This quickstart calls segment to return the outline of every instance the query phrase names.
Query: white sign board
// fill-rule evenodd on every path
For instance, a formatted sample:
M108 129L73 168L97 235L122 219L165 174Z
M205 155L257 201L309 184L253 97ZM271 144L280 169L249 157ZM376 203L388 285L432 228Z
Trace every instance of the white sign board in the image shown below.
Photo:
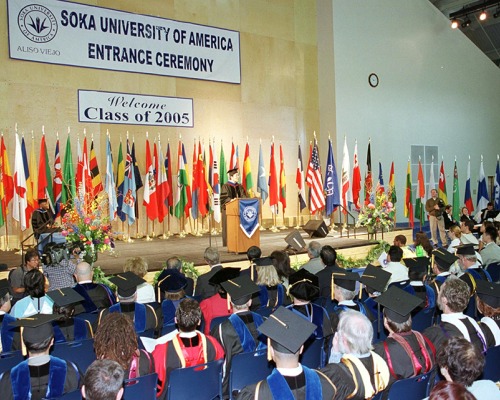
M134 94L79 90L78 93L79 122L104 123L185 127L193 127L193 100L184 98L154 96Z
M8 0L9 50L11 58L47 63L121 71L200 79L232 83L240 83L240 61L239 32L115 10L70 2L54 0Z

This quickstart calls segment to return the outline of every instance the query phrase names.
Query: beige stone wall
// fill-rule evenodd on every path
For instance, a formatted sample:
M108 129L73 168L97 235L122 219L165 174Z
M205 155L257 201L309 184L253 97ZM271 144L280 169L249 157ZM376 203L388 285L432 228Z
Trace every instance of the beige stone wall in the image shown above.
M76 163L76 135L83 141L83 130L87 130L88 139L93 135L102 177L105 169L105 139L107 129L111 134L115 163L120 139L125 139L127 133L134 138L140 169L144 173L145 133L160 134L164 152L168 139L174 156L180 134L185 144L189 162L192 158L193 139L201 138L205 142L208 158L208 140L215 137L219 153L222 139L227 160L230 154L231 139L239 146L240 162L242 167L245 144L248 138L251 145L251 156L254 185L257 180L258 146L261 139L268 173L271 138L283 145L288 188L286 217L295 217L297 208L295 177L297 141L302 141L303 157L307 159L308 144L313 132L319 130L318 81L316 0L150 0L146 1L84 0L80 2L129 11L240 31L241 63L241 85L130 73L62 66L9 59L8 49L6 3L0 9L0 23L3 28L0 44L0 130L4 132L12 170L14 161L14 124L18 124L20 133L25 132L30 152L32 130L37 156L40 144L42 124L45 128L50 161L52 165L55 145L55 133L59 132L63 150L67 136L67 127L71 127L73 158ZM183 129L78 123L77 89L110 91L194 98L195 128ZM8 217L11 248L19 236L17 224ZM131 233L146 232L144 210L141 206L139 226L131 225ZM173 217L170 231L179 232L178 222ZM272 216L266 203L263 216L266 220ZM155 233L163 233L163 227L156 226ZM142 188L137 200L142 204ZM121 230L121 224L116 224L115 229ZM0 234L4 235L4 228L0 228ZM276 164L279 174L279 157ZM289 225L296 224L293 218ZM177 162L173 156L175 169Z

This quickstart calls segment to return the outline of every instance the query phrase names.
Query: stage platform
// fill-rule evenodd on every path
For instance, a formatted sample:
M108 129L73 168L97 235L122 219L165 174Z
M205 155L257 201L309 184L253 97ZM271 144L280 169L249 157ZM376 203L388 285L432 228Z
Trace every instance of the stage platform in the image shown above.
M221 262L226 265L240 264L240 267L245 265L246 254L237 254L228 252L226 247L222 247L222 239L220 235L211 235L206 234L202 236L194 236L188 235L182 238L177 235L172 236L165 240L158 238L148 241L144 239L133 239L133 242L121 241L116 241L116 247L113 254L101 253L95 265L100 266L106 274L113 274L123 271L123 266L126 258L141 256L147 259L150 271L156 271L162 269L167 258L174 256L178 256L184 260L192 262L203 271L206 265L203 258L204 250L209 246L217 247L221 255ZM324 245L330 245L346 256L358 258L364 257L377 240L384 240L392 244L393 237L398 234L403 234L411 239L411 230L398 230L384 234L383 238L379 232L376 238L369 238L366 231L356 229L356 236L351 229L348 238L346 230L342 233L332 231L326 238L311 238L303 231L299 231L307 244L312 240L316 240ZM285 238L293 229L290 228L273 232L269 230L261 231L261 247L263 255L269 255L272 251L285 249L287 245ZM11 268L21 265L21 256L13 251L2 251L0 255L0 262L5 263ZM298 252L296 260L305 259L306 251ZM4 277L7 273L0 273L0 278Z

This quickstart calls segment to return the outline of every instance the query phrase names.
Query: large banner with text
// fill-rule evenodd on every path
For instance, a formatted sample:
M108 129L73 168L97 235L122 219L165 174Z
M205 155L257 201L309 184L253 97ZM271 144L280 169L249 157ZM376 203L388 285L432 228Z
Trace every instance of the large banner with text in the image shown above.
M241 83L240 70L240 53L239 32L93 6L57 0L8 0L9 48L11 58L46 63L179 77L234 83Z

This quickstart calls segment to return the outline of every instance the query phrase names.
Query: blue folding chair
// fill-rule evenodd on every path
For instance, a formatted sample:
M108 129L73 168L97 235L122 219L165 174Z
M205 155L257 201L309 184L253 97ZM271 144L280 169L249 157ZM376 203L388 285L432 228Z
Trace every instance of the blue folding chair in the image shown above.
M232 359L231 369L229 373L229 389L230 399L234 400L242 389L247 386L258 382L266 378L273 372L273 366L267 359L267 350L260 350L255 352L242 353L235 355Z
M500 262L494 262L496 263L491 263L487 265L486 270L490 275L492 279L493 282L499 282L500 280Z
M213 329L218 326L226 320L228 319L230 315L226 315L224 316L219 316L212 319L210 325L210 331L211 333Z
M132 400L136 399L147 400L156 400L156 392L158 375L155 373L133 378L124 380L124 391L123 400Z
M300 362L307 367L314 369L323 367L323 354L324 338L320 339L314 339L307 342L304 346L304 350L301 356Z
M203 364L187 368L182 368L176 369L171 372L168 380L167 397L168 400L212 400L218 397L222 399L222 370L223 360L218 360Z
M399 400L403 399L408 400L419 400L423 399L427 397L428 384L431 376L434 372L434 368L426 374L422 374L415 377L409 378L404 379L397 381L390 387L388 395L388 400Z
M496 382L500 380L500 364L498 361L500 358L500 346L495 346L497 347L492 347L487 350L485 358L485 366L483 372L482 379L487 379Z
M95 352L93 347L94 339L87 339L82 341L59 343L54 344L51 354L53 356L75 363L79 369L81 373L85 373L89 365L96 360Z
M435 312L435 308L430 308L428 309L421 310L415 314L412 318L412 329L416 331L422 332L433 324L433 320Z
M176 329L175 319L175 315L176 309L173 302L170 300L166 299L162 301L161 305L163 316L163 326L161 332L162 336Z
M379 320L375 319L377 320L372 321L373 331L373 336L372 343L374 344L383 341L387 338L387 334L384 327L383 322L383 320L380 320L380 332L378 332L378 330Z
M82 400L82 398L81 391L78 389L67 393L58 398L57 400Z
M21 351L17 351L0 353L0 374L1 374L11 369L18 364L23 361L24 361L24 358Z

